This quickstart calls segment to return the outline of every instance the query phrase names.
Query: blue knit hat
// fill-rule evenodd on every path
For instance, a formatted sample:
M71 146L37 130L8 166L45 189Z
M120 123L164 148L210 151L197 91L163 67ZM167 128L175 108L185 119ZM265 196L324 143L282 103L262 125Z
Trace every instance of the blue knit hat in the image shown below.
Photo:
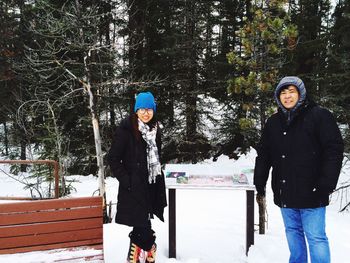
M138 109L153 109L155 113L156 109L156 106L154 97L151 92L142 92L137 95L134 108L134 112L137 112Z
M283 88L287 86L293 85L294 86L298 89L299 95L299 99L297 103L294 108L296 109L297 108L301 106L304 102L306 98L306 91L305 86L302 80L299 78L295 76L287 76L283 78L282 78L276 88L274 96L277 103L279 107L283 110L285 110L279 98L280 93Z

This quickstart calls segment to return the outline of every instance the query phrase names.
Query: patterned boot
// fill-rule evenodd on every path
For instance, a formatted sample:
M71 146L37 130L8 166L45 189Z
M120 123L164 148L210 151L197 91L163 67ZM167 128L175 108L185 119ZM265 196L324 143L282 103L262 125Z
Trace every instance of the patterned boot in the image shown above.
M156 247L157 249L156 243L154 243L151 249L152 250L147 251L146 254L146 263L155 263L156 253Z
M127 263L140 263L144 261L144 253L142 249L135 244L131 242L130 243L129 250L127 258Z

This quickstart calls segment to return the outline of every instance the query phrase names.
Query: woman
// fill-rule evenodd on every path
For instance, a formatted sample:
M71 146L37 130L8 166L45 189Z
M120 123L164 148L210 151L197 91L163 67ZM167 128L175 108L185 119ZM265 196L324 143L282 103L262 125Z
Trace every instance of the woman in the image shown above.
M161 170L160 157L160 152L161 146L159 125L155 118L156 106L152 93L148 92L142 92L137 95L134 108L134 112L127 118L122 121L116 131L108 157L108 161L111 168L113 177L116 177L119 182L118 200L117 205L116 223L132 226L133 228L129 235L130 239L130 244L127 261L135 263L146 257L146 262L155 262L156 245L155 242L155 234L151 227L151 220L155 214L162 221L164 221L163 215L164 207L166 207L166 201L164 177Z

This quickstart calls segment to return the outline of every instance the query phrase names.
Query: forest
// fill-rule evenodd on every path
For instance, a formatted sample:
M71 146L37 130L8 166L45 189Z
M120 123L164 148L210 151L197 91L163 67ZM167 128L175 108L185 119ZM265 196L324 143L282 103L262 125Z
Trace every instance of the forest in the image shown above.
M135 96L140 91L152 91L157 101L157 119L161 122L163 143L162 158L164 163L194 163L223 154L228 155L233 161L256 146L266 119L277 109L272 94L280 78L287 75L299 76L305 83L308 95L319 104L333 112L341 129L346 147L346 153L350 153L350 0L223 0L219 1L177 0L65 0L1 0L0 5L0 152L3 159L50 159L59 161L61 175L102 173L109 177L109 169L102 169L106 164L105 158L111 143L115 126L130 113Z

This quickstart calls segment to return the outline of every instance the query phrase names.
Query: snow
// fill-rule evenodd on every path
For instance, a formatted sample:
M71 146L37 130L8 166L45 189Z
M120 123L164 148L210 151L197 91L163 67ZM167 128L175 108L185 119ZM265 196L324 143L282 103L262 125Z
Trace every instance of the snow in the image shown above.
M244 190L216 190L178 189L176 193L177 211L177 223L176 227L177 241L177 259L168 259L168 209L165 210L165 224L157 219L152 220L153 227L157 234L157 263L274 263L288 262L289 253L285 237L283 224L279 208L273 204L271 190L268 184L267 191L268 226L265 235L259 235L256 230L254 245L249 249L248 258L245 254L245 238L246 194ZM327 232L331 246L332 262L337 263L344 263L349 262L350 250L350 212L339 213L341 198L340 194L333 194L330 205L327 209ZM128 234L132 228L110 222L104 225L104 254L106 263L125 263L129 242ZM256 153L252 150L249 154L241 156L237 161L231 160L222 155L217 162L207 161L203 164L193 165L197 172L205 173L209 171L227 175L227 171L239 171L248 167L253 167ZM55 259L63 257L68 252L59 252L54 254L47 252L31 252L19 254L0 255L0 263L28 263L51 262ZM74 176L76 192L71 196L91 196L98 186L97 177L90 176ZM18 196L27 194L18 183L14 182L0 172L0 195ZM114 178L106 178L106 191L108 201L116 202L118 183ZM350 165L346 165L342 171L339 183L350 180ZM77 257L94 253L94 251L89 250L82 252L73 252ZM255 223L258 223L257 207L255 207Z

